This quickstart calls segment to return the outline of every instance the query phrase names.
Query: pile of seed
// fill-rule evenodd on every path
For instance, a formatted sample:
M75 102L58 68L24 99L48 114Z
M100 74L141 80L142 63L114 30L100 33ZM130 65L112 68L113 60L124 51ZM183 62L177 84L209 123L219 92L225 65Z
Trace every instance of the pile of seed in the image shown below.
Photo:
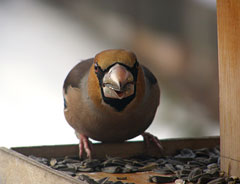
M76 158L71 158L67 157L63 158L55 158L49 159L32 156L29 157L52 168L66 173L90 184L124 184L120 179L116 182L109 181L109 178L102 178L101 180L97 181L83 174L83 172L95 172L118 173L130 173L148 171L152 171L156 173L163 174L168 176L149 176L149 182L156 183L160 183L175 182L177 184L189 183L206 184L231 184L240 183L240 179L236 177L226 177L223 172L219 170L220 156L219 148L217 147L212 149L204 148L195 150L187 149L187 148L180 150L175 156L166 156L159 158L157 158L142 156L127 159L108 157L104 160L96 159L88 160L90 159L80 160Z

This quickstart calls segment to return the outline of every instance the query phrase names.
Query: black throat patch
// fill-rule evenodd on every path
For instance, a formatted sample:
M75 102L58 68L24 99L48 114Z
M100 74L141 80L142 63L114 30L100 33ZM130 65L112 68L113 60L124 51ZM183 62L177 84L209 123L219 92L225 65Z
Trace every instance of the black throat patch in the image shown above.
M133 100L136 95L135 96L136 87L135 85L134 94L125 98L121 99L117 99L105 97L103 91L102 86L101 89L101 93L103 97L104 102L112 107L116 110L120 112L121 111L123 111L126 106Z
M104 102L112 107L117 111L119 112L123 111L126 106L135 98L136 94L136 85L138 70L138 64L137 60L133 67L131 67L131 68L121 63L116 62L114 65L117 64L123 65L125 67L133 74L134 80L134 92L132 95L122 99L117 99L105 97L104 94L102 86L102 81L105 73L107 73L112 66L114 66L112 65L105 70L103 70L99 67L101 66L96 65L95 71L99 81L100 89L101 87L101 92Z

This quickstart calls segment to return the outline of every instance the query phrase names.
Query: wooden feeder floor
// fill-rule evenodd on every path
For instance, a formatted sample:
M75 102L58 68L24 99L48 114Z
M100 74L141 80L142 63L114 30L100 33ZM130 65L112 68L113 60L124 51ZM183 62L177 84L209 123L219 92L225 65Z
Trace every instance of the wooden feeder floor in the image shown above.
M52 184L58 183L59 184L79 184L86 183L66 174L39 163L36 161L29 158L30 155L32 155L49 159L54 158L62 158L66 156L71 157L77 157L78 153L78 145L55 145L51 146L18 147L9 149L5 148L0 148L0 183L8 184L23 183ZM140 155L146 155L154 157L161 157L163 154L154 145L150 145L146 150L146 145L142 142L126 142L124 143L119 143L115 144L111 143L101 143L93 145L93 158L104 159L107 155L113 157L127 158ZM164 155L169 155L169 156L184 148L196 149L205 148L212 148L219 145L219 137L207 137L203 138L172 139L161 140L161 143L164 148ZM151 171L146 172L126 173L113 174L101 172L85 172L83 173L95 179L100 179L108 176L110 181L119 181L116 177L127 177L127 180L120 180L124 183L149 184L148 179L150 175L157 175L161 176L162 175Z

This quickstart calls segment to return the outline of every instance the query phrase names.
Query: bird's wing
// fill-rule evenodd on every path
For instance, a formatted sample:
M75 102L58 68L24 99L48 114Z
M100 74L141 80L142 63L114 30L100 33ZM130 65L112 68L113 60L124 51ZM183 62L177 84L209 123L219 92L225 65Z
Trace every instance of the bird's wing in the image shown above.
M157 82L157 79L156 78L150 70L146 67L142 65L141 65L145 76L148 81L150 85L150 88L153 84L154 86Z
M145 92L147 99L147 103L149 103L151 107L156 109L159 104L160 100L160 88L158 84L158 82L155 76L154 75L147 67L143 66L142 67L144 74L146 83Z
M63 89L64 89L64 93L67 93L67 90L69 86L79 88L79 87L81 80L89 70L93 62L93 58L85 60L84 60L77 64L69 73L64 82Z

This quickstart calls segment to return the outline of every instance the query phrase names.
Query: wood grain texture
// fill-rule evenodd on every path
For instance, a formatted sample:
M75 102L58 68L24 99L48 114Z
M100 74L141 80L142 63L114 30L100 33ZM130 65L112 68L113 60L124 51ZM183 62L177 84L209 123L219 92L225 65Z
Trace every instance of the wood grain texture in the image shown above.
M70 184L85 183L60 172L52 169L33 160L27 157L29 155L33 155L41 157L52 158L63 157L67 156L74 157L78 156L78 145L55 145L51 146L45 146L23 147L8 149L0 147L0 183L13 184L18 183L22 184L29 183L45 184L62 183ZM139 141L140 142L111 143L103 143L93 144L94 158L106 158L106 155L114 157L129 157L138 155L161 156L162 154L156 146L155 144L150 144L148 148L144 143ZM206 137L202 138L192 138L170 139L161 140L161 143L164 148L164 155L172 155L182 148L187 148L196 149L205 147L208 148L212 148L219 145L219 137ZM133 182L137 184L149 184L148 179L150 175L161 175L153 172L144 172L121 174L111 174L100 172L95 173L84 173L95 179L99 179L105 177L109 177L111 181L116 181L118 177L127 177L127 180L123 180L123 182Z
M115 173L117 174L102 173L104 172L96 173L83 173L95 179L96 180L106 177L109 177L109 180L112 181L120 181L116 178L120 177L121 178L125 177L128 179L124 180L121 180L122 182L127 183L144 184L153 184L153 183L149 181L149 176L165 176L161 174L149 171L146 172L129 173L121 174ZM175 184L175 182L171 182L173 183L165 183L168 184Z
M15 151L0 147L0 184L83 184L85 183L68 175L54 170L49 167L39 163L36 161L26 157L19 153L15 152Z
M219 80L220 110L220 114L221 156L221 168L225 171L232 175L240 176L240 97L240 38L240 0L217 0L218 38L218 46L219 68Z
M98 158L102 159L106 158L106 155L113 157L117 157L128 158L133 156L144 155L159 157L163 155L171 155L176 154L177 151L184 148L197 149L205 147L206 148L212 148L219 145L219 137L206 137L202 138L187 138L171 139L167 139L161 140L161 144L164 149L164 153L154 144L149 144L148 148L143 141L132 142L116 143L97 143L92 145L93 149L93 158ZM20 147L12 148L12 150L27 156L31 155L48 158L52 158L53 157L58 158L67 156L74 157L78 157L78 145L52 145L48 146L44 146L24 147ZM86 157L86 155L83 156Z

